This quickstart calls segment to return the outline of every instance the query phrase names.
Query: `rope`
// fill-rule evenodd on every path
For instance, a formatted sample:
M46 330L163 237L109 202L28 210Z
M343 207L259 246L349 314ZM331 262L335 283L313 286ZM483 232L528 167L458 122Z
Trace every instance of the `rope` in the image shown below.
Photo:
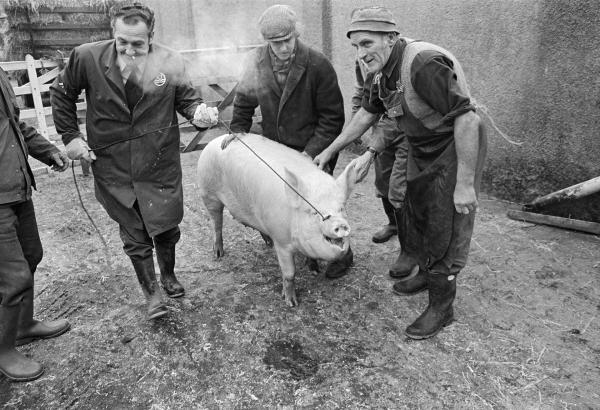
M485 105L481 105L476 102L474 98L471 98L471 102L476 108L479 111L486 115L490 122L493 129L503 138L508 142L513 145L520 146L524 144L524 142L514 141L507 135L499 129L495 122L493 118L490 114L488 109Z
M262 158L248 145L244 142L231 130L229 126L226 125L224 121L220 120L219 121L229 132L232 135L254 154L261 161L278 177L291 189L312 208L313 208L322 219L324 221L330 218L331 215L324 216L321 212L292 186L276 171Z
M107 243L104 237L97 226L84 204L79 187L77 181L75 173L74 161L72 161L71 165L73 180L76 190L78 196L79 202L81 206L91 223L99 237L102 243L105 255L107 265L111 272L113 270L109 250Z
M89 151L96 151L103 150L115 145L122 143L140 138L144 136L152 133L159 132L185 124L192 121L191 119L174 124L146 132L126 139L117 141L107 144L92 148L90 147Z

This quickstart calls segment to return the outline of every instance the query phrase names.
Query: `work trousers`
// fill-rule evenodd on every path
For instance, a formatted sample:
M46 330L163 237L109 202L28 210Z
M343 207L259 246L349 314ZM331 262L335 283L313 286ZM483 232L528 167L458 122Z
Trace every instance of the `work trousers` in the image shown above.
M20 303L25 293L33 287L33 275L43 256L43 250L38 230L34 207L31 199L24 202L0 205L0 305L7 306L13 306Z
M126 254L132 259L140 260L152 257L154 245L166 248L176 245L180 238L180 230L178 226L156 235L152 239L145 227L141 230L130 226L120 225L120 236L124 245L123 248ZM136 202L133 207L139 215L141 220L143 220Z
M381 198L387 198L395 208L401 208L404 201L406 190L406 168L408 152L408 143L405 135L387 123L380 122L373 129L373 134L382 133L381 138L387 142L387 146L382 152L378 154L374 162L375 174L375 186L377 196Z

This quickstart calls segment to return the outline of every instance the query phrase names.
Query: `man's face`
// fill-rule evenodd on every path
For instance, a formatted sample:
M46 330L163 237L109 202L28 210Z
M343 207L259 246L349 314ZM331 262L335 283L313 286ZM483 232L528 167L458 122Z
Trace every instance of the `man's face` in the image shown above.
M385 33L381 33L360 31L350 33L350 39L351 43L356 49L357 53L357 57L365 66L369 73L379 72L384 67L388 60L395 42L394 37Z
M120 18L115 21L114 28L114 38L116 42L116 49L118 53L125 57L127 61L131 60L132 63L137 58L142 57L148 54L152 36L147 26L142 20L128 21L129 25Z
M268 41L269 45L276 56L279 60L286 61L290 58L294 50L296 42L296 36L292 35L289 39L281 41Z

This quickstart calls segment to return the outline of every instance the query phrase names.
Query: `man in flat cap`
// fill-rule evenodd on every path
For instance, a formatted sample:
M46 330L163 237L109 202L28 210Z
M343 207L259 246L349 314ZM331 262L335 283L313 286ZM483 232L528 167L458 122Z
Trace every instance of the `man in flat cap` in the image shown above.
M240 81L236 89L231 127L232 132L246 133L250 131L252 120L256 107L260 107L262 118L262 132L265 137L285 145L313 158L324 150L342 130L344 123L344 113L343 100L334 69L324 55L302 43L299 39L296 14L288 5L274 5L266 10L259 19L260 32L267 44L250 52ZM336 278L345 275L353 260L352 250L350 250L341 260L330 263L325 273L327 278ZM338 156L332 156L327 162L326 171L332 173ZM235 137L231 136L223 141L224 149Z
M409 153L407 167L407 187L400 232L406 249L406 280L396 282L393 290L400 295L414 294L425 290L429 290L429 303L426 309L406 330L407 337L421 339L432 337L453 320L453 303L456 292L456 276L466 264L476 211L478 206L477 195L486 149L486 139L482 123L473 105L463 71L457 59L446 50L433 44L398 37L392 13L382 7L366 7L353 11L347 35L357 51L357 58L365 64L369 73L365 82L365 92L361 107L347 127L328 148L314 159L322 168L332 155L365 132L383 112L394 118L409 140ZM372 148L356 160L358 173L365 175L378 150ZM409 276L414 260L419 267L418 273Z

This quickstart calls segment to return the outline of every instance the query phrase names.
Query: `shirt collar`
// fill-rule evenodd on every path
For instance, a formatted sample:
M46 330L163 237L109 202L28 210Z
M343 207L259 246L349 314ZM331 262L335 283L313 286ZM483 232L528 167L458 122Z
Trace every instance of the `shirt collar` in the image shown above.
M394 70L401 59L404 49L406 45L406 41L402 38L398 38L392 49L388 60L385 66L383 67L382 72L387 78L390 78Z

